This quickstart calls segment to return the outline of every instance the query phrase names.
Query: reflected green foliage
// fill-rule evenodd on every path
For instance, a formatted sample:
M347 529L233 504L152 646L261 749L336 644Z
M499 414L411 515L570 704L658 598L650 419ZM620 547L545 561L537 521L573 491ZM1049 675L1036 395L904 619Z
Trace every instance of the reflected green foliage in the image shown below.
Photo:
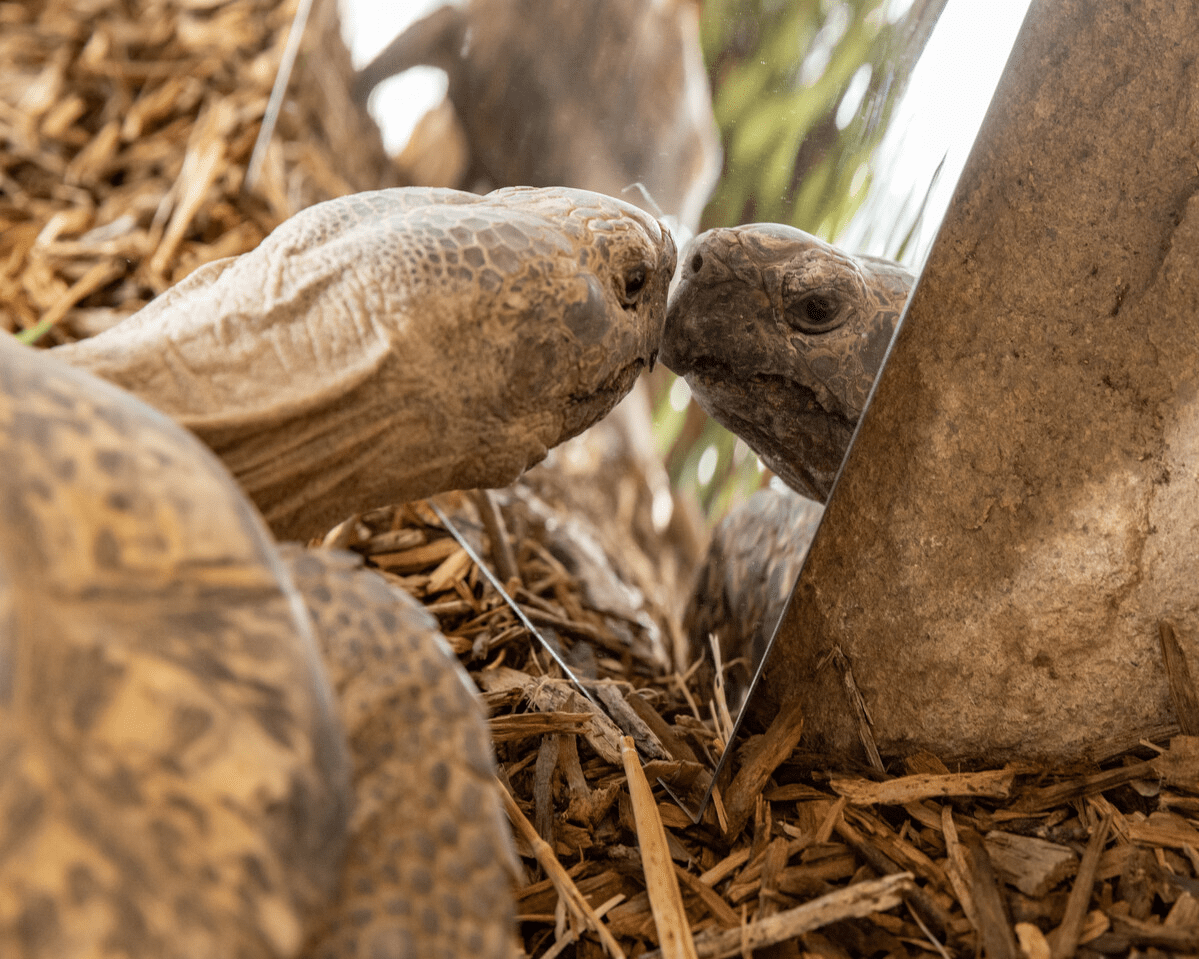
M704 215L703 228L766 221L787 223L833 242L853 216L869 190L872 169L880 165L875 155L910 72L947 0L737 0L703 0L701 33L725 155L723 175ZM712 520L763 482L754 454L694 406L680 413L669 406L667 381L657 392L657 425L660 448L667 451L668 468L675 484L694 489ZM911 209L896 212L896 223L878 224L879 233L892 237L896 256L910 231ZM702 453L711 446L718 452L715 473L703 483L696 472Z
M712 85L714 108L725 144L725 171L704 216L705 227L760 221L787 223L833 241L855 212L868 190L874 153L888 125L912 67L946 0L916 0L897 20L895 0L791 0L706 0L703 6L702 37Z

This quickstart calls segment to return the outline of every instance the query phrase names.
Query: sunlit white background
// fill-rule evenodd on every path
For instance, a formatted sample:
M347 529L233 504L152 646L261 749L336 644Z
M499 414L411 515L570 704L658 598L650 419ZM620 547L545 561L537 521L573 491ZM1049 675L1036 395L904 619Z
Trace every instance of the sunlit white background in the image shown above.
M904 260L915 268L921 266L940 224L1031 0L949 0L910 78L909 85L878 152L879 162L870 194L851 223L836 240L850 250L881 255L887 254L885 233L872 230L872 223L891 223L895 211L913 195L921 198L943 158L945 163L931 193L920 230Z

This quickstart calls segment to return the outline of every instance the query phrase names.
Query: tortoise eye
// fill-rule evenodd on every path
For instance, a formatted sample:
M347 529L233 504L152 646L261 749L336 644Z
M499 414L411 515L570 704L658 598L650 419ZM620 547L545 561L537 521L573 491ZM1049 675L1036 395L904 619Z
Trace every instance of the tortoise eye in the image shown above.
M835 304L827 298L822 296L813 296L806 299L803 305L804 314L812 324L819 325L828 321L835 312L836 308Z
M787 305L786 310L788 320L803 332L812 333L825 332L840 325L841 303L835 298L823 293L814 292L801 297Z
M638 265L627 271L624 277L624 286L622 296L623 303L627 307L635 305L646 284L648 277L648 271L644 265Z

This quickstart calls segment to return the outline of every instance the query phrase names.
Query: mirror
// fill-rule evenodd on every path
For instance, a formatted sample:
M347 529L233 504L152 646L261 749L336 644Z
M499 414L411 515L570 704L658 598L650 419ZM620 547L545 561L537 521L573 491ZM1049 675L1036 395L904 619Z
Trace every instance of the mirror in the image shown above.
M769 0L705 0L700 9L700 36L724 151L723 171L698 226L702 229L753 222L785 222L849 251L897 260L917 274L928 252L1029 2L983 4L970 0L831 0L818 4L792 4ZM691 491L714 521L764 482L762 464L749 447L706 418L690 397L686 382L659 371L651 384L657 393L657 445L668 452L674 484ZM380 85L371 104L390 148L398 149L423 114L443 97L449 84L443 72L426 66L411 70ZM365 63L413 21L441 5L435 0L397 5L376 0L345 0L345 19L356 63ZM738 701L752 695L752 682L803 559L799 550L776 576L773 619L763 617L728 710L720 710L724 743L734 735ZM814 533L821 507L809 502L803 520L806 540ZM694 0L678 0L673 6L689 7Z
M718 207L730 176L737 176L735 151L726 157L726 172L709 215L717 208L726 223L773 220L791 223L849 252L898 261L916 276L923 266L1029 4L986 4L949 0L940 14L919 3L886 5L881 12L911 30L906 48L880 65L866 63L856 69L832 118L840 139L835 161L815 161L795 195L789 216L774 202L765 217L754 208L750 217L734 203ZM726 654L747 656L742 690L736 688L735 675L730 674L731 707L749 701L802 566L802 556L819 526L820 503L801 501L800 506L788 505L786 521L776 515L758 516L779 534L773 542L764 533L755 545L776 563L783 547L794 550L786 561L787 587L783 593L771 582L771 613L758 624L757 633ZM819 34L799 72L802 81L810 58L822 58ZM729 714L729 744L736 738L742 716ZM826 24L825 29L848 35L852 28ZM807 196L812 181L819 185L817 196ZM777 476L771 485L783 487ZM936 21L919 21L922 14ZM721 91L717 88L718 117Z

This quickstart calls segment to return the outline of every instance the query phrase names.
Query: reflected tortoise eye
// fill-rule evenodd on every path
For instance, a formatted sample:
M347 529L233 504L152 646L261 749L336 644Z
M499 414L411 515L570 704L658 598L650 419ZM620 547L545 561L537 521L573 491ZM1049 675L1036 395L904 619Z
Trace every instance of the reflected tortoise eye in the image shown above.
M822 333L840 325L840 302L834 297L821 293L811 293L787 305L786 312L788 320L802 331L809 333Z
M819 325L828 321L836 313L836 304L826 297L814 296L806 299L803 305L804 314L811 323Z

